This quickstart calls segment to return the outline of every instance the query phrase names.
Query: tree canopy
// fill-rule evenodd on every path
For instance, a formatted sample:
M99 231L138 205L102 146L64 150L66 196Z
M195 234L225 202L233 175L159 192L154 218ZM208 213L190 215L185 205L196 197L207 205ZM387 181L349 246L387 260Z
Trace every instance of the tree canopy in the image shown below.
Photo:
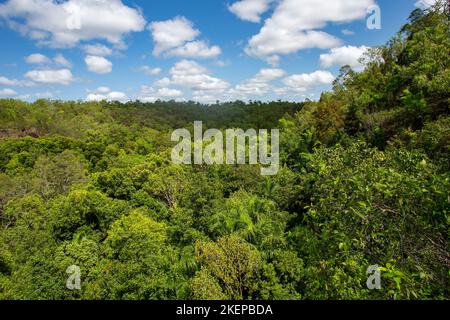
M448 8L439 3L428 10L415 9L408 22L386 45L370 49L363 59L366 67L361 73L343 66L331 92L324 92L319 101L299 103L283 102L232 102L206 106L191 102L85 102L40 100L30 103L14 100L0 100L0 299L449 299L449 292L450 132L450 26ZM261 177L258 165L176 165L170 162L171 131L178 128L192 129L193 121L203 121L206 128L281 129L281 167L277 176ZM382 290L369 290L366 285L367 267L380 265ZM77 265L81 271L81 290L66 289L67 267Z

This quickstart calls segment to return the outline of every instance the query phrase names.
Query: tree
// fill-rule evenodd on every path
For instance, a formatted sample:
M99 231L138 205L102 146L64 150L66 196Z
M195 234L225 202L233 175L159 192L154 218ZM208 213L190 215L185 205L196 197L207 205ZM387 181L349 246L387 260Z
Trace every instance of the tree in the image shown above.
M242 299L248 296L250 291L254 288L253 280L258 271L261 266L261 258L258 251L239 237L235 235L221 237L217 242L212 242L204 243L200 242L196 244L196 255L199 262L205 265L207 270L222 283L224 291L230 299ZM200 294L198 291L193 294Z

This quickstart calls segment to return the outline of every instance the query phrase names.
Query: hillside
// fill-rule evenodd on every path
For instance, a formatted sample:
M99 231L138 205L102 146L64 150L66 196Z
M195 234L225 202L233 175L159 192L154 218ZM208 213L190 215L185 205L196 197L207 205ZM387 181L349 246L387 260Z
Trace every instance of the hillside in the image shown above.
M449 272L450 262L448 242L450 202L450 22L447 8L435 7L429 10L414 10L409 21L386 45L372 49L365 56L366 69L359 73L348 67L343 67L332 91L323 93L319 101L299 103L281 102L234 102L203 105L192 102L79 102L42 100L31 103L10 99L0 100L0 299L449 299ZM261 177L258 165L175 165L170 160L172 130L191 127L201 119L207 128L280 129L281 168L277 176ZM64 286L69 265L78 265L82 272L82 290L68 291ZM368 290L366 269L372 265L381 266L383 290Z

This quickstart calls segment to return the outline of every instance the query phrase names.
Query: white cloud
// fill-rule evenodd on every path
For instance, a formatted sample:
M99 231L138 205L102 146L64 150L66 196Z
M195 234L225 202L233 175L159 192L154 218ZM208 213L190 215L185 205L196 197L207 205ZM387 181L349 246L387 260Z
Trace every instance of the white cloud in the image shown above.
M309 96L313 98L314 94L310 92L317 87L325 85L329 85L333 82L335 78L330 72L326 71L319 70L311 73L295 74L287 77L282 81L285 86L281 87L273 88L273 93L285 99L293 100L304 99Z
M281 69L261 69L259 73L255 76L254 80L258 82L265 82L272 81L285 75L285 71Z
M270 56L266 58L265 59L265 60L269 65L273 67L277 67L279 65L280 57L277 55L273 55L271 56Z
M269 5L274 0L242 0L229 5L228 8L229 10L241 19L252 22L259 23L261 19L261 15L269 9Z
M308 73L300 74L295 74L288 77L283 80L283 83L290 88L298 88L305 89L310 88L321 85L328 85L332 83L335 78L330 72L326 71L319 70L312 73L306 74Z
M185 45L173 49L168 51L167 54L169 56L173 56L189 58L211 58L216 57L221 54L221 50L219 46L215 46L209 47L205 41L194 41L186 43Z
M278 54L287 54L294 53L302 49L315 48L327 49L336 46L340 44L340 40L333 36L324 32L318 31L309 31L305 32L301 31L297 31L293 32L281 30L274 30L267 31L263 28L259 34L251 38L245 52L251 56L264 58L268 56L272 59L278 59Z
M153 68L149 66L142 66L140 69L140 71L148 75L153 76L160 74L162 70L160 69L162 68Z
M161 88L157 90L156 94L161 97L171 97L169 98L179 97L183 95L182 91L175 89L165 88Z
M97 93L106 94L112 91L111 90L110 88L105 86L102 86L98 88L94 91Z
M153 103L157 101L158 100L162 100L154 96L140 96L136 99L144 103Z
M35 53L25 57L25 61L29 64L45 65L49 65L53 64L59 66L67 68L71 68L72 66L70 62L61 54L57 54L53 59L53 60L42 54L36 53Z
M178 99L184 99L184 93L180 90L171 88L168 86L179 86L190 90L192 100L202 103L211 104L217 101L232 101L237 99L246 101L252 99L264 99L272 94L280 96L290 97L294 100L301 96L304 99L311 90L319 86L331 84L335 78L330 72L321 70L310 73L300 74L295 74L288 77L285 71L279 68L264 68L252 77L232 87L228 82L212 76L207 68L192 60L181 60L172 67L169 72L171 76L163 78L155 82L153 86L143 86L137 95L137 99L146 102L153 102L157 100Z
M251 97L260 97L265 95L269 93L272 89L270 82L285 76L285 71L281 69L261 69L258 74L257 74L252 78L243 82L243 83L237 85L233 88L229 92L233 99L247 100Z
M35 84L33 82L24 80L10 79L6 77L2 76L0 76L0 85L10 86L27 87L31 87Z
M100 87L95 90L88 90L89 93L86 99L88 101L104 101L102 100L111 101L116 101L125 102L129 100L128 96L125 93L117 91L111 91L110 88L106 87Z
M340 66L348 65L358 72L364 70L364 64L359 62L360 58L362 58L364 53L369 49L369 47L363 46L358 47L350 46L344 46L331 49L329 53L323 54L320 55L321 67L328 68L335 65Z
M35 93L34 96L38 99L49 99L54 97L54 94L51 92L37 92L39 93Z
M192 100L200 103L207 104L213 104L217 102L218 101L223 101L221 102L228 101L230 100L225 96L222 95L206 94L204 92L198 91L197 93L196 91L192 97Z
M183 92L179 90L165 87L164 88L160 88L156 90L154 88L147 86L141 86L140 92L138 94L137 100L139 100L145 102L154 102L158 100L170 100L178 98L182 98L183 94Z
M291 97L295 100L300 96L305 99L309 91L319 86L331 84L335 78L330 72L321 70L310 73L300 74L295 74L288 77L285 71L279 68L264 68L252 77L232 87L227 81L212 76L207 68L192 60L181 60L174 65L170 70L170 78L165 77L155 82L153 87L147 86L143 86L137 96L139 101L152 102L159 100L178 98L184 97L178 90L174 91L168 86L179 86L190 90L192 100L202 103L208 104L212 104L218 101L232 101L237 99L246 101L252 99L263 99L273 94L278 96Z
M116 101L124 101L128 100L128 98L126 94L122 92L119 92L113 91L107 94L108 99Z
M174 19L163 21L156 22L152 22L149 27L151 31L153 39L155 43L155 47L153 53L157 56L166 51L178 47L182 45L188 41L193 41L199 34L200 36L200 31L193 28L193 23L184 17L175 17Z
M55 84L68 85L74 80L71 72L69 69L49 70L33 70L26 73L25 77L30 79L35 82L43 84Z
M39 92L31 94L23 94L16 97L17 99L24 100L32 101L38 99L49 99L54 98L55 95L51 92L47 92Z
M172 83L183 86L187 87L193 90L211 91L220 90L224 90L229 87L229 83L221 79L217 78L204 74L198 75L174 76L173 77Z
M430 8L432 6L436 4L437 0L420 0L415 3L415 5L416 7L424 9Z
M62 66L62 67L71 68L72 66L71 62L66 59L62 54L57 54L53 60L56 64Z
M89 55L96 56L108 56L112 54L112 50L108 47L104 45L100 44L89 44L83 46L83 50Z
M155 89L149 86L144 85L142 86L141 87L139 92L137 95L137 100L144 102L151 102L149 103L155 102L159 98L154 95Z
M125 101L128 99L126 94L122 92L110 92L110 93L103 95L105 94L98 94L92 93L87 96L86 100L89 101L101 101L105 100L110 101Z
M165 87L169 85L170 85L171 81L168 77L163 77L165 78L160 79L155 82L155 86L161 87Z
M1 76L0 77L0 85L12 86L16 86L20 85L21 81L20 81L16 79L9 79L5 77Z
M156 89L146 86L142 86L138 99L142 101L152 102L159 99L178 98L182 99L183 93L177 89L167 88L171 85L182 87L191 90L192 98L196 101L208 103L219 99L223 101L229 94L229 89L230 85L227 81L211 76L209 70L195 61L189 60L181 60L174 65L170 70L170 78L166 77L159 80L154 83L154 87L158 87L161 89Z
M220 47L216 46L209 47L206 41L200 40L193 41L201 34L199 30L194 28L193 23L184 17L178 16L171 20L152 22L149 27L155 44L153 52L154 56L159 56L163 54L169 56L175 56L189 58L210 58L215 57L221 54L221 50Z
M252 56L264 58L281 54L291 54L303 49L314 48L326 49L338 46L341 43L339 39L327 33L317 30L324 27L329 23L349 22L355 20L364 18L366 14L366 10L369 6L374 4L374 0L336 0L332 1L324 0L280 0L272 16L266 20L259 33L250 39L246 49L246 53Z
M85 61L86 64L89 71L100 74L104 74L109 73L112 71L112 64L110 61L103 57L99 56L86 56Z
M208 70L207 69L196 62L191 60L182 60L178 62L171 68L170 72L171 74L172 75L177 76L194 75L203 74L208 72Z
M220 67L225 67L231 64L231 63L228 59L227 61L221 60L216 60L215 62L214 60L214 65Z
M9 0L0 5L0 17L6 20L9 26L17 30L22 34L36 40L41 45L47 45L53 47L73 47L81 41L86 41L96 39L104 39L110 43L119 46L123 45L123 37L126 33L142 31L145 27L146 21L139 10L124 5L121 0L73 0L63 1L41 0Z
M341 30L342 34L349 36L354 35L355 33L354 31L347 29L343 29Z
M17 94L17 92L12 89L6 88L5 89L1 89L0 91L0 95L3 96L13 96Z
M210 91L218 91L227 89L229 87L229 83L223 80L210 76L208 70L194 61L187 60L183 60L175 64L170 71L172 76L171 83L174 84L187 87L193 90Z
M284 86L286 87L282 87L274 88L273 91L277 96L284 97L288 97L292 98L299 97L305 98L307 91L307 89L303 87L290 87Z
M50 59L47 56L37 53L33 54L32 54L26 57L25 60L28 64L45 64L50 63Z

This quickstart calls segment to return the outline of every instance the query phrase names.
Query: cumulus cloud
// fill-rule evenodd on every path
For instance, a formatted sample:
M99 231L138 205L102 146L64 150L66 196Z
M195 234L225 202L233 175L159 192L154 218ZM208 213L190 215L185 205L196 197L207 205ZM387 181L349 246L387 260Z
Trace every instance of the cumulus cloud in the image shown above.
M43 84L54 84L69 85L74 80L71 71L68 69L48 70L33 70L26 73L25 77L35 82Z
M160 89L143 86L147 89L147 93L141 91L139 99L143 101L154 101L159 99L176 98L182 98L182 93L176 89L169 89L168 86L177 86L191 90L193 100L206 103L214 102L219 99L223 101L229 94L230 84L226 81L211 75L209 70L195 61L185 59L178 62L169 70L170 77L165 77L155 82L153 86Z
M350 36L355 34L355 32L351 30L347 29L343 29L342 28L341 33L347 36Z
M6 77L2 76L0 76L0 85L12 86L16 86L20 85L21 81L20 81L16 79L10 79Z
M103 86L104 87L100 87L95 90L88 90L88 95L86 98L87 101L104 101L102 100L111 101L116 101L125 102L129 100L128 96L125 93L117 91L111 91L111 89Z
M171 75L175 76L194 75L204 74L208 72L208 69L196 62L191 60L182 60L178 62L171 68L170 73L172 74Z
M215 57L221 54L221 50L220 47L216 46L209 47L206 41L200 40L193 41L201 34L199 30L194 28L193 23L184 17L179 16L169 20L153 22L149 26L155 45L153 52L154 56L159 56L162 54L169 56L175 56L189 58L210 58Z
M25 56L25 61L29 64L43 64L50 63L50 59L47 56L37 53L33 54L32 54L26 57Z
M219 101L223 102L227 101L231 101L230 100L229 96L223 93L217 93L200 91L196 91L193 93L192 100L194 101L205 104L213 104Z
M183 96L183 92L179 90L171 88L164 87L164 88L155 89L149 86L141 86L140 93L139 91L137 99L144 102L154 102L158 100L170 100L180 98L184 97Z
M10 79L6 77L2 76L0 76L0 85L9 86L27 87L31 87L35 84L33 82L24 80Z
M104 74L109 73L112 71L112 64L110 61L103 57L99 56L86 56L85 58L85 62L89 71L100 74Z
M23 94L16 97L18 99L23 100L27 100L32 101L38 99L50 99L55 97L54 93L48 91L46 92L38 92L31 94Z
M139 68L140 71L148 75L153 76L160 74L162 70L160 69L162 68L153 68L149 66L143 66Z
M204 67L194 61L188 60L182 60L177 63L171 68L170 73L172 77L170 82L174 84L187 87L193 90L202 91L218 91L227 89L229 87L229 83L221 79L213 77L209 75L209 71Z
M228 6L229 10L238 17L243 20L252 22L259 23L261 19L261 15L266 12L269 8L270 4L274 0L242 0L234 3Z
M290 32L281 30L267 31L263 28L259 34L251 38L248 47L244 50L248 55L263 58L269 57L270 61L274 59L279 60L278 54L287 54L294 53L302 49L315 48L325 49L336 46L340 44L340 40L332 35L319 31L309 31L305 32L301 31Z
M15 90L7 88L3 89L0 90L0 95L3 96L12 96L17 95L17 92Z
M57 54L53 60L56 64L62 66L62 67L71 68L72 66L71 62L65 58L62 54Z
M169 56L174 56L188 58L212 58L217 56L221 54L221 50L219 46L215 46L209 47L205 41L194 41L186 43L185 45L173 49L168 51L167 54Z
M95 93L106 94L112 91L111 90L110 88L105 86L100 86L102 87L98 87L94 92Z
M156 92L158 96L163 97L171 97L171 98L175 97L179 97L183 95L183 94L180 90L167 88L161 88L156 91Z
M112 50L108 47L104 45L100 44L89 44L83 46L83 50L89 55L96 56L108 56L112 54Z
M437 3L437 0L420 0L415 3L415 6L419 8L426 9L431 7Z
M270 66L275 67L279 65L280 57L277 55L271 55L273 56L266 57L265 60Z
M246 53L252 56L263 58L274 56L281 54L291 54L303 49L314 48L329 49L327 48L337 47L340 43L339 39L325 32L319 30L327 25L327 23L342 23L364 18L368 7L374 4L374 0L336 0L332 1L324 0L280 0L271 17L265 21L259 33L255 35L250 39L246 48Z
M48 66L53 65L61 67L69 68L73 67L72 66L71 62L66 59L62 54L58 54L52 59L42 54L38 53L35 53L25 57L25 61L29 64L42 65L46 65Z
M321 70L310 73L300 74L296 74L288 76L286 72L279 68L264 68L252 77L233 86L225 80L212 76L207 68L192 60L183 60L176 63L169 71L171 77L166 77L159 80L154 83L153 87L147 86L143 86L138 96L138 100L149 102L166 99L181 98L182 96L181 92L174 91L168 86L179 86L191 90L191 99L198 102L208 104L212 104L218 101L232 101L237 99L246 101L252 99L262 99L272 94L280 96L306 96L307 91L323 85L328 85L332 83L335 78L330 72Z
M165 87L169 85L170 85L171 81L168 77L163 77L165 78L160 79L154 82L155 86L160 87Z
M281 69L261 69L259 73L255 76L254 81L257 82L266 82L271 81L284 76L285 75L285 71Z
M330 84L334 81L335 77L331 73L326 71L319 70L312 73L306 74L308 73L300 74L295 74L288 77L283 80L283 83L289 87L309 88L321 85L325 85Z
M46 91L48 92L38 92L33 95L38 99L49 99L54 97L54 94L51 92L50 92Z
M17 85L19 81L15 79L9 79L5 77L1 76L0 77L0 85L13 85L13 86Z
M149 27L154 41L155 45L153 53L157 56L164 52L164 51L178 47L189 41L194 40L201 32L193 27L193 23L184 17L176 17L173 19L164 21L152 22Z
M256 75L230 88L228 86L224 87L220 87L217 89L205 90L199 89L193 90L192 100L208 104L214 103L217 101L231 101L239 99L240 100L249 100L255 98L260 98L272 92L274 88L271 83L276 80L280 79L287 74L284 70L276 68L266 68L260 70Z
M358 47L350 46L344 46L331 49L328 53L320 55L321 67L328 68L335 65L340 66L348 65L356 71L362 71L365 67L363 63L360 60L365 52L369 49L369 47L363 46Z
M17 30L22 34L36 40L38 44L54 47L73 47L81 41L86 41L96 39L103 39L114 45L123 46L123 36L130 32L136 32L144 30L146 22L140 11L123 4L121 0L73 0L63 1L41 0L9 0L0 5L0 18L4 18L10 27Z
M282 77L286 74L284 70L275 68L276 69L261 69L254 77L239 84L230 90L230 95L235 99L246 100L252 97L260 97L265 95L270 92L272 88L270 82Z
M285 85L281 87L273 88L274 94L287 98L296 100L298 97L305 98L307 97L309 92L317 87L325 85L330 85L334 81L335 77L328 71L319 70L311 73L295 74L290 76L283 79L282 82ZM315 94L309 93L310 98Z

